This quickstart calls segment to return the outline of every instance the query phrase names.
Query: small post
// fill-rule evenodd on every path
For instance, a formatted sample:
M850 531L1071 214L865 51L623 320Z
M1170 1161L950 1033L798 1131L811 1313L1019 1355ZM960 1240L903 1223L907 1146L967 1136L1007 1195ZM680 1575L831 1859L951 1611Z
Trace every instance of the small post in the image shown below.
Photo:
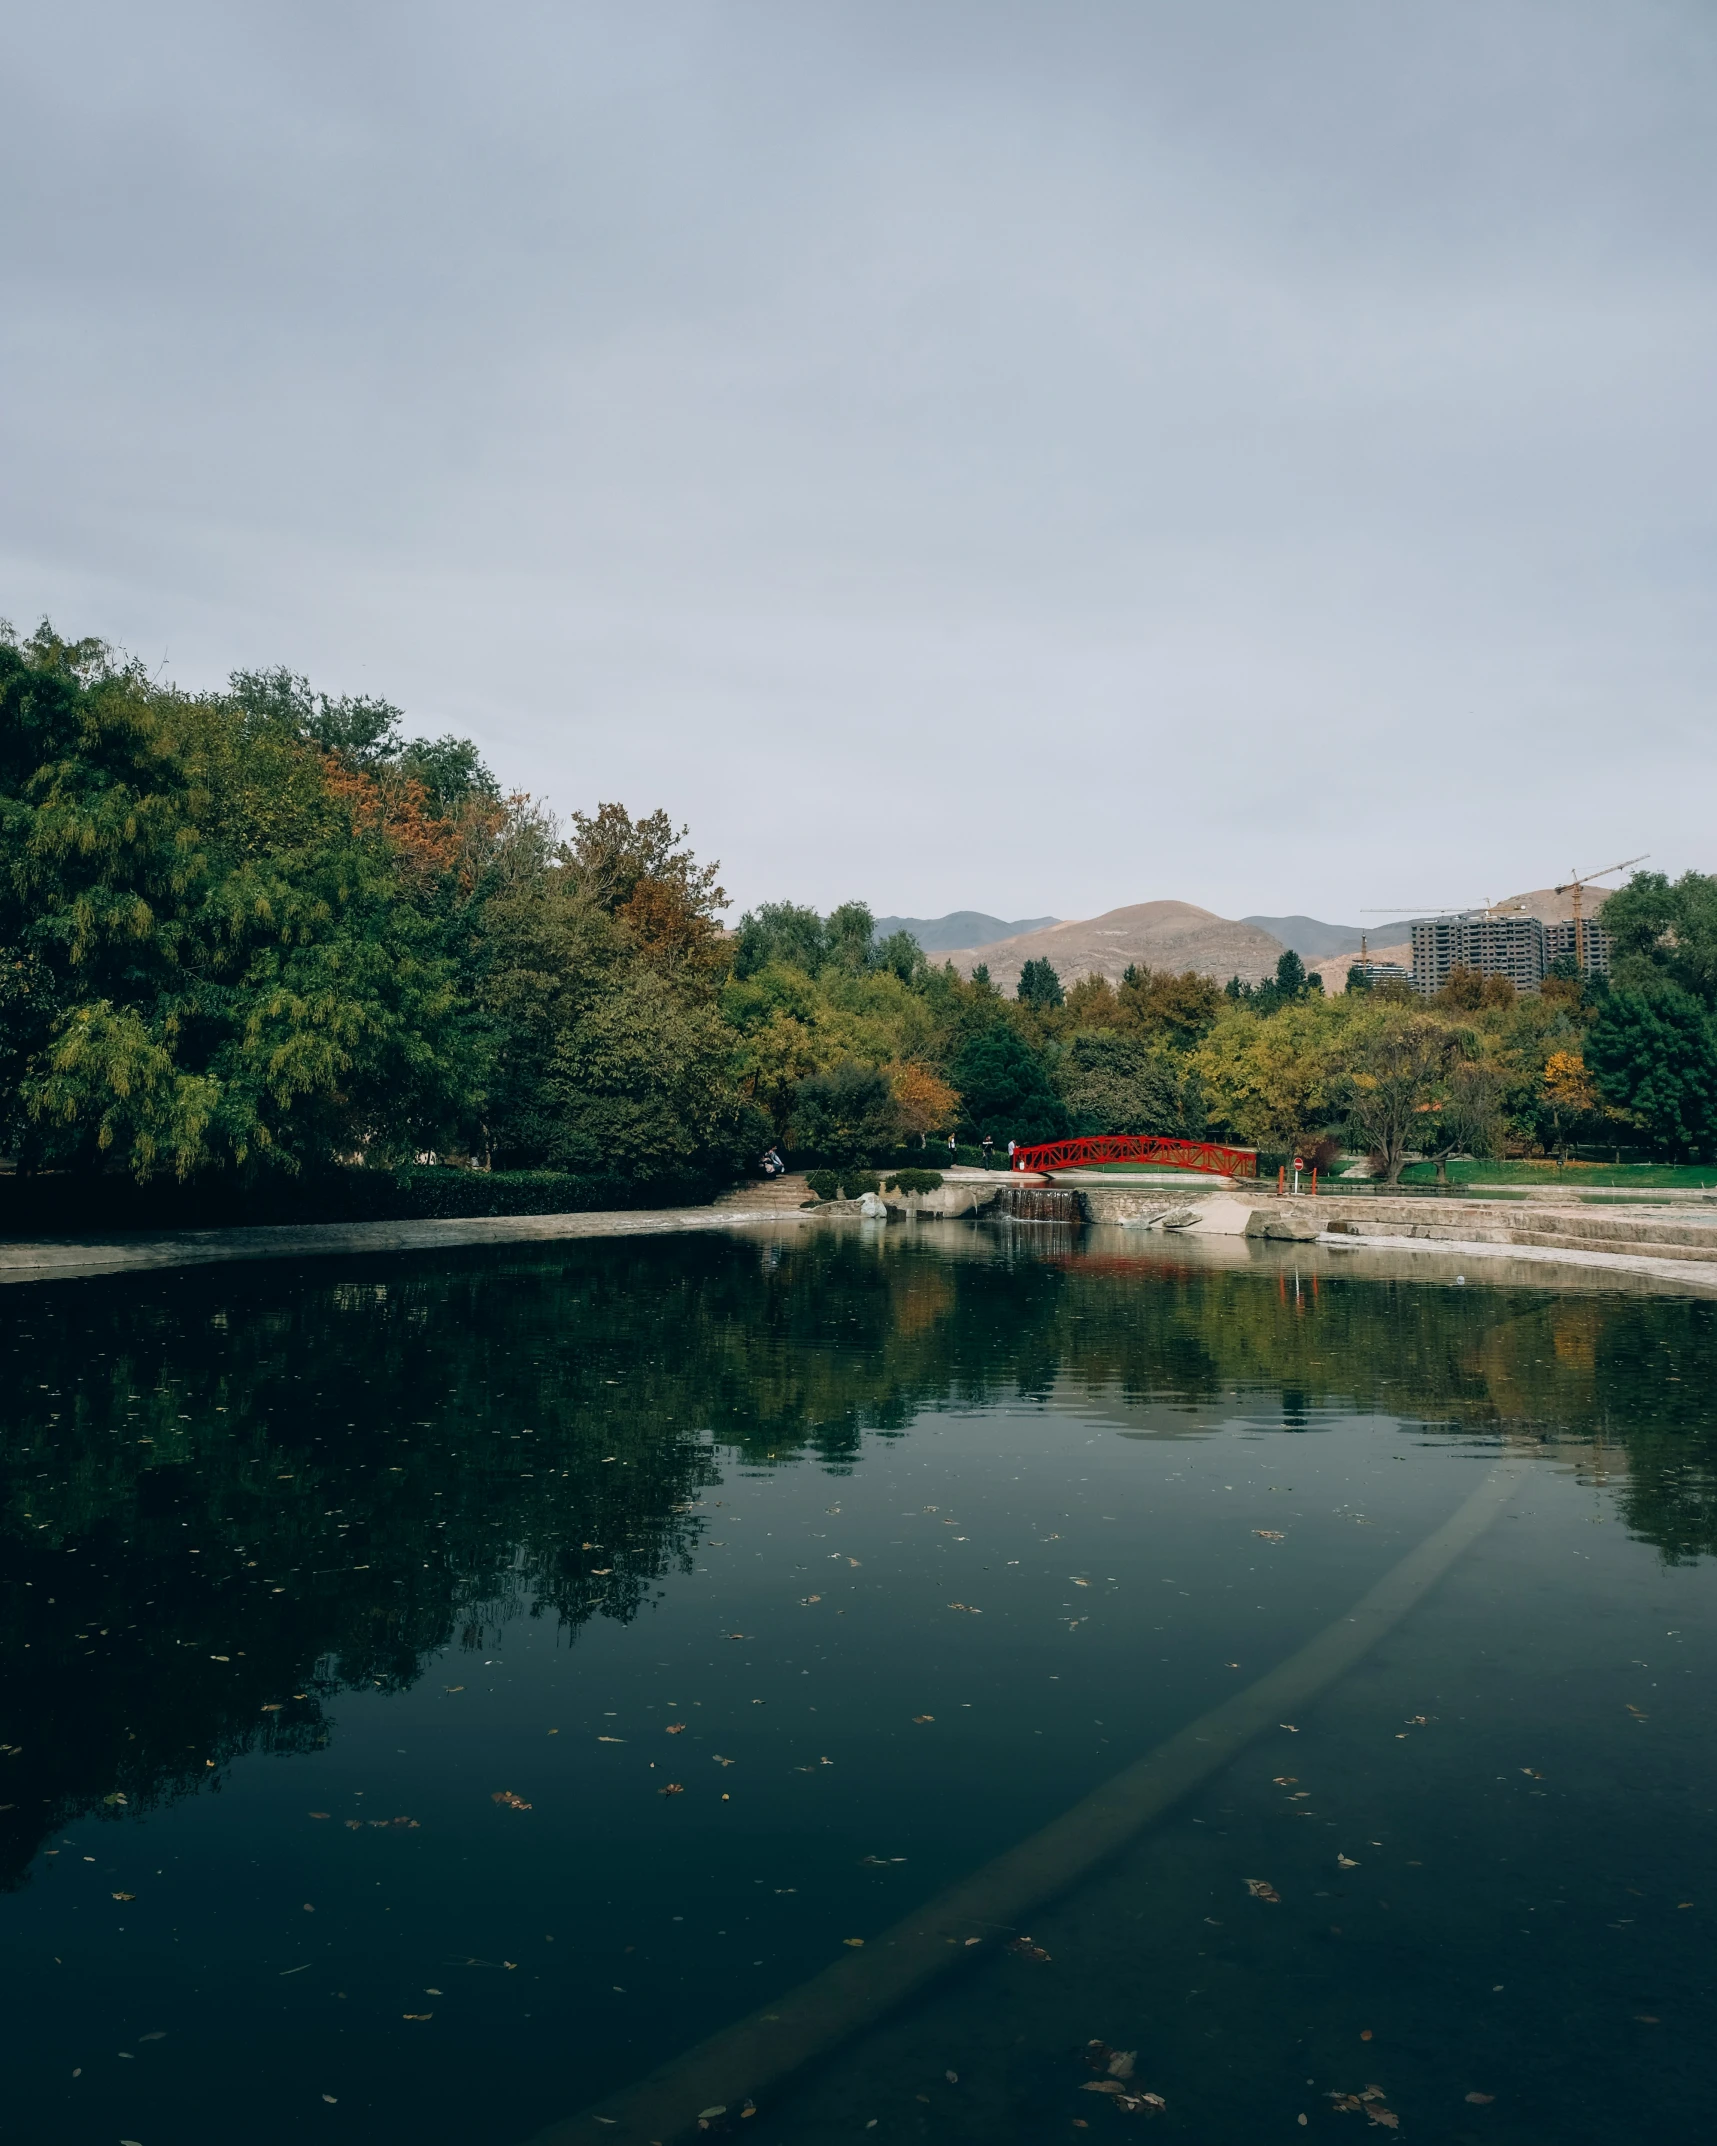
M1285 1196L1286 1188L1286 1165L1280 1165L1278 1171L1278 1181L1277 1196L1280 1198Z
M1311 1171L1310 1193L1312 1197L1317 1197L1317 1182L1318 1170L1315 1164Z

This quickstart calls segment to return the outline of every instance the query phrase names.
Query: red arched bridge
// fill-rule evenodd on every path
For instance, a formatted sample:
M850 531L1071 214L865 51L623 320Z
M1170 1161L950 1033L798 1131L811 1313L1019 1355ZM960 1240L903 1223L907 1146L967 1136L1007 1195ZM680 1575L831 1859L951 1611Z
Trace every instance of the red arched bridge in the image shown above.
M1084 1137L1014 1149L1011 1169L1043 1173L1117 1163L1144 1163L1235 1177L1257 1177L1258 1150L1151 1135L1109 1135Z

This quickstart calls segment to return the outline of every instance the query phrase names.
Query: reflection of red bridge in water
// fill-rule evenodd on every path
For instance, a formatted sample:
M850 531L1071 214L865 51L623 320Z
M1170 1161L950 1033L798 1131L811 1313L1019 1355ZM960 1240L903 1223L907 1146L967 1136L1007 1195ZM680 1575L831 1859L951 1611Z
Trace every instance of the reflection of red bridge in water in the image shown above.
M1043 1173L1117 1163L1145 1163L1233 1177L1257 1177L1258 1150L1151 1135L1108 1135L1065 1140L1016 1149L1011 1160L1011 1169Z

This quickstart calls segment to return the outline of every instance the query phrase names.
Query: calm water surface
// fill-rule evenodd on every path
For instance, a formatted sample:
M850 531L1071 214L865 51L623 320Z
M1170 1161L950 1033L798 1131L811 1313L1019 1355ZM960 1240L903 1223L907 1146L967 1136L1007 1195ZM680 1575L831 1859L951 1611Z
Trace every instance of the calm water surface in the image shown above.
M1676 1297L1370 1279L1303 1251L1259 1248L1228 1268L1112 1236L948 1231L702 1237L43 1284L0 1292L5 1384L0 1956L9 2046L0 2138L97 2146L318 2140L512 2146L811 1975L1040 1825L1332 1623L1511 1454L1523 1479L1502 1517L1362 1666L1244 1754L1118 1861L747 2120L755 2139L1069 2139L1137 2126L1213 2143L1330 2134L1507 2142L1703 2136L1711 2113L1712 1673L1717 1666L1717 1308ZM1129 2114L1085 2088L1090 2040L1138 2052L1134 2081L1166 2105Z

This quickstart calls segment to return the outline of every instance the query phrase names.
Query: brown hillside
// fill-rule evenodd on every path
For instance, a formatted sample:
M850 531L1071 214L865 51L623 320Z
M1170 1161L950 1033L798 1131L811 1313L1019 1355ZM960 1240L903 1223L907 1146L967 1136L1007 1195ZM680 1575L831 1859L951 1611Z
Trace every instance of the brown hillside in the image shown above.
M1360 959L1358 954L1349 953L1307 965L1308 970L1321 976L1326 995L1340 994L1346 990L1347 970ZM1374 962L1394 962L1410 969L1411 959L1410 941L1394 944L1370 945L1367 956Z
M1178 972L1189 968L1223 981L1236 974L1253 982L1272 975L1283 945L1268 933L1184 902L1163 900L1119 908L1089 920L1068 922L974 948L957 950L946 956L964 976L982 962L1000 988L1011 994L1027 959L1049 959L1065 985L1092 974L1118 983L1130 964Z
M1573 893L1558 894L1551 888L1544 888L1504 898L1497 906L1503 912L1525 912L1546 923L1571 920L1573 915ZM1612 890L1589 885L1584 891L1582 905L1584 916L1589 920L1595 916Z

